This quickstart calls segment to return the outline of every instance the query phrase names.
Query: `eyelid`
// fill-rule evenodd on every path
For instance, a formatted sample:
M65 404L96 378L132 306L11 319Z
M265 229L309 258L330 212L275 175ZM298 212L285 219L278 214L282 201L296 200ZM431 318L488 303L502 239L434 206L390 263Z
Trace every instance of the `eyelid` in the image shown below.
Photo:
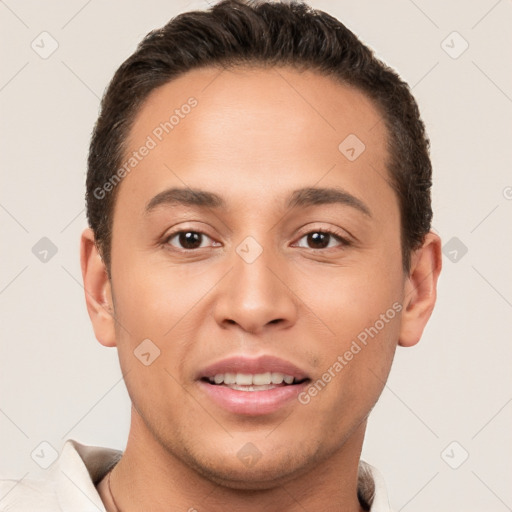
M312 233L322 233L330 235L337 239L339 243L339 247L348 247L354 243L351 236L348 232L333 227L317 226L309 226L308 228L295 238L296 242L293 242L292 246L296 246L299 241L306 236ZM217 247L222 244L214 239L214 238L204 231L191 227L181 227L164 234L163 239L164 245L167 245L178 251L185 252L195 252L201 249L206 249L207 247L200 247L193 249L188 249L176 247L170 244L169 241L176 236L182 233L193 232L201 235L210 239L213 243L219 245L209 245L208 247ZM312 251L320 251L324 252L330 249L336 249L336 247L330 247L317 249L316 248L305 248Z
M200 249L205 249L209 247L218 247L211 244L207 247L201 247L194 249L190 249L182 248L174 246L169 243L170 239L171 239L180 234L190 232L197 233L201 235L210 239L213 243L220 244L214 237L210 235L204 230L190 226L180 226L176 228L166 231L161 238L161 242L164 246L168 246L177 251L186 252L192 252L197 251Z
M305 234L299 238L297 242L292 245L308 251L318 252L322 252L322 253L346 248L351 245L350 241L340 237L335 233L330 232L326 230L312 230L314 231ZM305 247L299 245L300 241L311 233L316 233L314 232L319 232L323 234L328 235L337 242L336 246L316 248L312 247Z
M308 225L302 233L295 239L298 241L308 234L314 233L318 232L328 234L338 239L342 246L346 246L353 245L355 241L354 237L347 231L339 228L322 226L314 225ZM325 251L329 249L309 249L312 250Z

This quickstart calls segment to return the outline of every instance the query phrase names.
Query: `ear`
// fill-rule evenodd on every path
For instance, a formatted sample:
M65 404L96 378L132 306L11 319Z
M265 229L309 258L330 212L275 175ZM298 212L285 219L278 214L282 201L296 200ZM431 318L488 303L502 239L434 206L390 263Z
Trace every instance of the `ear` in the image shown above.
M405 282L402 319L399 341L399 345L407 347L415 345L420 339L427 322L431 315L437 298L437 281L442 267L441 238L431 230L426 236L423 245L411 254L411 266L410 273Z
M81 238L81 267L87 308L93 327L96 338L103 345L109 347L116 346L114 310L111 291L111 287L106 268L96 245L93 231L89 227L83 231Z

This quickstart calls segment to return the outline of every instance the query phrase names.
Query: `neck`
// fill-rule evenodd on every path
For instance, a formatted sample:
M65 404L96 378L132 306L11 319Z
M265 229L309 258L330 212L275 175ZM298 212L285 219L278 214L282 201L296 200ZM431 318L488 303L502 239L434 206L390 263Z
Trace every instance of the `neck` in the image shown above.
M121 459L112 472L110 485L117 509L110 494L106 477L98 486L98 490L108 512L131 512L137 510L187 511L202 510L217 512L228 510L243 510L247 512L297 512L307 510L358 512L362 510L357 497L357 483L358 467L366 423L362 423L351 435L339 450L301 473L255 490L240 489L223 482L215 482L204 476L164 448L151 434L138 414L132 409L132 420L127 447Z

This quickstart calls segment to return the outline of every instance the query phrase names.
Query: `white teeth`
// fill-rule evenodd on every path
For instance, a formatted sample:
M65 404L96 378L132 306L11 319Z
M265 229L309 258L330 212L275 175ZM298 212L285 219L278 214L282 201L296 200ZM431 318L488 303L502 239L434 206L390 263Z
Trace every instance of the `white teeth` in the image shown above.
M280 384L283 382L284 378L284 374L280 373L272 372L271 377L272 383L276 384Z
M218 385L222 384L229 385L235 388L239 386L259 386L263 387L271 385L278 385L283 383L288 384L292 384L295 378L292 376L277 372L266 372L257 374L233 373L217 374L213 377L209 377L209 381Z
M225 373L224 376L223 380L224 384L235 384L236 382L236 380L237 374L231 373Z
M234 385L228 386L232 389L242 391L249 391L247 392L254 391L262 391L270 389L274 389L275 386L274 386L270 384L268 385L264 385L258 386L254 385L248 386L242 386Z
M252 384L257 385L268 385L272 383L271 374L270 372L260 374L256 374L252 376ZM238 384L238 379L237 382Z
M250 374L245 374L239 373L237 374L236 375L236 380L235 384L238 385L245 385L249 386L253 384L253 376Z

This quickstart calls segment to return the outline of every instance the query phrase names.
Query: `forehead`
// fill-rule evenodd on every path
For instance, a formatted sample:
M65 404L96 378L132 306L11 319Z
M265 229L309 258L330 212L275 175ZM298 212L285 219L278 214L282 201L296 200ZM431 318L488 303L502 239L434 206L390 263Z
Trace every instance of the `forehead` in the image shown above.
M194 139L211 143L224 130L242 128L244 132L237 132L237 138L230 143L235 144L237 140L246 141L248 135L257 135L266 122L266 134L274 132L281 134L285 131L291 136L284 140L277 141L282 151L287 148L286 140L293 142L294 137L307 135L315 131L323 137L312 137L308 143L313 144L325 136L335 142L346 135L347 130L358 131L360 138L373 142L384 134L382 119L371 100L356 88L310 70L301 71L288 67L278 67L268 68L239 66L231 69L222 69L211 67L192 70L151 92L136 116L129 138L133 141L139 136L154 132L157 139L168 134L186 137L193 128ZM157 129L170 120L172 127L170 132ZM187 103L192 97L198 104L192 109L187 108ZM193 122L182 122L189 112ZM216 123L217 129L212 131L211 121Z
M146 100L135 118L128 140L124 163L133 158L134 152L140 153L124 179L119 194L149 198L172 185L189 186L223 190L227 196L236 194L241 203L269 196L269 192L284 193L298 186L349 184L353 191L373 195L378 199L379 192L386 184L387 136L382 118L372 102L359 90L312 71L299 71L288 67L222 69L211 67L190 71L153 91Z

